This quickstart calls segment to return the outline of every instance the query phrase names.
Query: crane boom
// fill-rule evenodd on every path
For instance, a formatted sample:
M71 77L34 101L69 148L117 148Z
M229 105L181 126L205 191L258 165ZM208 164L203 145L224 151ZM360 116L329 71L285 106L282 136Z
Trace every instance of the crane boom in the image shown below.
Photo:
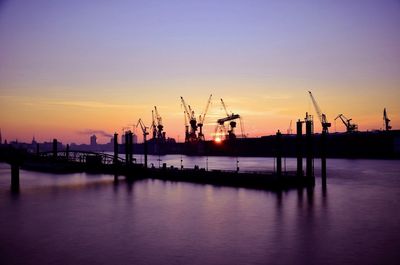
M322 113L320 108L318 104L313 96L311 91L308 91L310 96L315 109L318 117L320 121L321 123L322 121Z
M202 129L203 127L204 122L205 118L206 115L211 101L212 95L212 93L209 97L209 98L206 105L205 110L202 115L199 116L199 122L197 124L198 129L199 127L199 132L197 138L199 139L197 140L203 141L205 140L205 136Z
M162 118L159 114L156 106L154 106L155 112L155 116L157 120L158 126L162 125Z
M182 96L181 95L181 100L182 104L184 107L184 109L188 119L189 121L191 118L190 113L187 105Z
M207 104L204 111L202 116L200 116L199 121L202 125L204 123L205 117L208 111L209 106L211 101L212 95L211 93L207 102Z
M137 128L140 124L140 128L141 127L143 134L144 134L148 135L147 128L149 128L145 126L142 120L143 119L139 119L136 125Z
M190 126L190 133L185 137L185 141L190 142L188 141L193 142L198 140L196 133L197 129L197 122L195 117L194 112L191 108L190 105L187 105L182 96L181 99L181 100L185 110Z
M321 123L322 127L322 132L324 133L328 133L328 128L331 127L331 123L328 122L325 114L323 113L322 112L318 104L312 94L311 91L308 91L313 104L318 117Z
M225 112L228 118L230 116L228 112L225 104L222 98L220 99Z

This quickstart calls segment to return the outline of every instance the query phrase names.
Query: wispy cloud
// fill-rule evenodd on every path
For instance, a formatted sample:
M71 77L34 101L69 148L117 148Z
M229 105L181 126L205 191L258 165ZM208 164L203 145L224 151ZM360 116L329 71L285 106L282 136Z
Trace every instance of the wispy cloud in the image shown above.
M46 98L36 97L38 98L12 96L8 95L1 95L0 98L1 101L11 101L28 106L33 106L37 105L41 106L46 105L71 107L86 108L107 109L105 108L123 109L127 109L147 107L147 106L135 104L129 105L131 104L109 103L100 101L80 100L64 100L53 98Z
M130 108L133 106L131 105L117 104L113 104L95 101L62 101L52 100L48 100L43 102L46 104L53 105L58 105L74 107L93 108Z

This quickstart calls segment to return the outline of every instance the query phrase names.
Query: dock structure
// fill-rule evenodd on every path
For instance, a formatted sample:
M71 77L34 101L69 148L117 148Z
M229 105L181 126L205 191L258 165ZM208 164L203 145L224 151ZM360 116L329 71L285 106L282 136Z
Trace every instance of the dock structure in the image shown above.
M53 151L29 153L25 151L3 146L0 149L0 161L5 161L11 165L11 182L13 189L19 188L19 168L40 171L60 173L85 172L115 175L116 181L120 175L130 180L149 178L174 181L181 181L228 186L245 187L274 190L315 186L313 163L312 140L312 121L306 120L305 152L302 152L303 140L301 123L297 123L297 170L292 172L282 171L282 161L284 145L282 135L279 129L276 135L275 155L276 163L276 170L272 171L245 172L238 169L234 171L214 170L202 169L197 166L191 169L187 169L164 165L158 168L153 167L147 168L147 153L144 164L138 164L133 158L133 148L132 135L125 134L125 159L119 157L118 142L118 134L114 133L114 155L100 153L70 150L69 146L63 151L57 149L57 140L53 139ZM306 158L306 175L303 174L302 161L304 154ZM8 154L13 154L11 158Z

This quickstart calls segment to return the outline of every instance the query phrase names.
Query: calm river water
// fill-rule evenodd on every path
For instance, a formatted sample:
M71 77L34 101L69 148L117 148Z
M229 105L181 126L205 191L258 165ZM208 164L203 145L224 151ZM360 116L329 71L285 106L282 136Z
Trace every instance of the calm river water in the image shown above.
M292 191L278 193L256 190L143 179L129 184L122 179L116 184L110 175L71 174L59 175L25 171L21 171L21 192L13 195L10 191L10 167L0 163L0 264L211 264L400 264L400 161L329 159L328 164L328 184L326 192L322 192L318 169L319 161L315 161L317 178L314 190ZM180 167L181 161L186 168L198 165L205 168L236 169L237 158L219 157L188 157L176 155L149 158L155 166L164 163ZM269 158L238 158L240 170L273 169L273 160ZM294 159L287 159L286 163L287 169L294 169ZM143 158L137 157L138 163Z

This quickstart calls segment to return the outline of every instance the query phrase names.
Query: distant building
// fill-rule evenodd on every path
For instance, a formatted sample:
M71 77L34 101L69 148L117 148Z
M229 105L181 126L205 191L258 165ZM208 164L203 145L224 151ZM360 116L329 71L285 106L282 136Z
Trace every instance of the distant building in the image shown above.
M90 145L92 146L96 146L97 144L97 139L96 135L92 135L90 138Z
M135 144L138 142L138 138L136 134L133 134L133 135L132 139L133 137L132 141L134 145Z

